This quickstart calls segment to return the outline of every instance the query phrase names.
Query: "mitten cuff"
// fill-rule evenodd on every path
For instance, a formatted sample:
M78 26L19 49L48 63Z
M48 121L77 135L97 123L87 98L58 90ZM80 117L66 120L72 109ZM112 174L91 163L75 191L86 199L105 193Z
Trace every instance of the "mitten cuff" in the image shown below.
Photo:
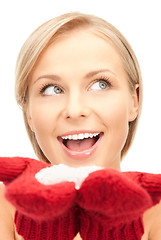
M78 224L76 220L74 212L76 209L74 210L70 210L70 214L69 212L68 215L54 219L53 221L49 221L37 222L17 212L16 211L15 217L15 221L17 233L22 236L25 240L73 240L76 235L77 235L78 231Z
M140 240L142 235L143 235L144 231L142 218L140 218L131 222L130 224L123 224L113 228L109 229L109 228L108 224L99 224L101 223L88 216L82 211L81 215L80 234L83 239L84 240L112 240L110 239L119 240L123 240L121 239L128 240Z
M153 205L158 204L161 199L161 174L144 173L142 172L125 172L124 174L140 185L143 188L147 191L151 198L153 202Z
M20 174L23 172L23 171L27 166L25 158L15 157L0 157L0 181L3 181L5 183L12 181L15 178Z

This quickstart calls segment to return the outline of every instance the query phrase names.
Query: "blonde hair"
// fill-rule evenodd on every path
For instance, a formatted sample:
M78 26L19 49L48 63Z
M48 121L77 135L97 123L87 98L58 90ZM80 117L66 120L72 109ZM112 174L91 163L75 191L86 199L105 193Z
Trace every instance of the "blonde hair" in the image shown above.
M124 68L128 76L128 80L131 91L134 91L136 84L139 84L139 90L138 94L139 102L139 113L137 117L134 121L129 123L129 131L127 139L121 153L122 158L126 154L134 138L139 117L140 116L142 100L142 80L139 65L136 57L131 47L127 41L121 33L112 25L106 21L98 17L91 15L74 12L62 15L48 21L39 27L31 34L22 47L17 60L16 69L16 74L15 93L17 102L22 108L25 124L29 137L35 152L38 158L45 161L49 162L45 155L38 144L35 135L31 130L27 120L26 109L28 98L28 84L31 74L34 70L34 68L43 51L51 44L56 40L67 34L71 31L80 28L88 28L94 32L108 41L111 41L112 43L117 49L121 56Z

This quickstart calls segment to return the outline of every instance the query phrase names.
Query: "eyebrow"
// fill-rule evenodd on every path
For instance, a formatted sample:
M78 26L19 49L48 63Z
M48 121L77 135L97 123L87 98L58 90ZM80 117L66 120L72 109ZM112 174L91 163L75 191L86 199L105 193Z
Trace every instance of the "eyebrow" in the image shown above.
M103 72L107 72L111 73L116 76L116 74L110 70L108 69L102 69L98 70L92 71L86 74L85 77L86 78L88 78L93 77L93 76Z
M102 69L98 70L92 71L86 74L85 77L86 78L90 78L100 73L104 72L108 72L114 75L115 76L117 75L112 71L108 69ZM58 81L62 79L57 75L53 74L45 74L47 75L43 75L37 78L34 82L35 83L39 80L43 78L54 80Z
M60 77L58 75L50 74L45 74L47 75L43 75L37 78L34 82L34 84L39 80L44 78L54 80L60 80Z

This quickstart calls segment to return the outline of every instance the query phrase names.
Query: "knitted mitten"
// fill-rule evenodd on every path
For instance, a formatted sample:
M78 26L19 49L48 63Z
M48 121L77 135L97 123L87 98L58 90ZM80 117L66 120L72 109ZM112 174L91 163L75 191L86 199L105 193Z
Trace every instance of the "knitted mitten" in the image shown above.
M143 214L147 209L158 203L161 198L161 175L139 173L135 172L122 173L113 169L104 169L92 173L85 179L80 188L78 193L77 202L82 208L80 215L80 233L83 240L99 240L97 239L106 240L119 240L123 239L132 240L140 240L144 232L142 220Z
M17 209L15 217L15 221L18 233L23 236L26 240L34 240L51 239L72 240L79 230L83 239L94 240L103 239L118 240L124 239L131 240L140 240L144 232L142 220L143 213L149 208L158 203L161 198L161 175L157 175L145 173L131 172L122 173L113 169L99 169L95 167L83 167L75 169L71 172L65 168L63 174L59 172L57 166L52 166L35 160L22 158L0 158L0 180L6 184L6 197ZM62 181L62 176L69 172L64 181ZM76 180L71 176L76 175Z
M78 231L77 214L77 208L74 203L76 195L75 183L71 181L62 182L48 185L43 184L36 179L36 174L42 169L51 167L51 165L32 159L15 157L16 158L0 158L0 181L4 182L6 186L5 195L8 200L12 203L16 210L15 219L16 228L18 233L22 235L25 240L53 240L51 239L60 240L73 240Z
M136 183L143 187L149 194L151 197L154 206L157 202L158 204L161 199L161 174L155 174L139 172L125 172L124 175L125 175L131 179Z

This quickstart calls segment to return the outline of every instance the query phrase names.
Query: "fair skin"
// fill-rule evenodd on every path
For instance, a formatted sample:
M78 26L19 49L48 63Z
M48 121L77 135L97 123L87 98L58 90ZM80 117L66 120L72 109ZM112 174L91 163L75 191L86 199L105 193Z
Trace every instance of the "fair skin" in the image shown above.
M130 92L126 73L123 68L120 56L114 47L108 42L88 31L78 31L66 38L62 38L53 45L49 46L42 56L35 69L30 80L29 89L28 118L29 125L34 133L41 148L49 161L53 164L63 163L71 166L90 165L96 165L120 169L121 151L125 143L128 132L128 123L136 118L138 109L138 102L136 92L132 93ZM64 151L63 144L60 143L61 136L71 135L84 132L93 133L101 133L98 145L94 152L88 151L86 155L80 150L80 154L73 151ZM53 86L57 87L56 93ZM44 88L47 84L48 87Z
M120 170L121 151L126 140L128 132L128 123L136 118L138 113L138 100L136 91L131 92L129 88L126 72L124 70L120 56L114 46L89 31L81 30L73 32L68 37L63 38L47 48L41 57L33 73L29 83L29 101L27 107L27 113L29 125L34 133L41 148L46 156L52 164L64 163L70 166L91 165L95 165L114 168ZM0 240L18 240L23 239L16 234L13 222L15 209L4 199L3 194L0 195L0 210L1 214L0 229L4 229L0 232ZM161 220L161 204L157 205L145 213L143 217L145 232L141 240L160 240L161 234L159 225ZM67 146L70 150L66 149L62 143L61 137L74 134L80 134L85 133L100 133L98 141L95 143L94 137L81 141L82 140L73 141L65 140ZM4 188L0 184L0 192L3 193ZM79 235L76 235L75 240L81 239Z

